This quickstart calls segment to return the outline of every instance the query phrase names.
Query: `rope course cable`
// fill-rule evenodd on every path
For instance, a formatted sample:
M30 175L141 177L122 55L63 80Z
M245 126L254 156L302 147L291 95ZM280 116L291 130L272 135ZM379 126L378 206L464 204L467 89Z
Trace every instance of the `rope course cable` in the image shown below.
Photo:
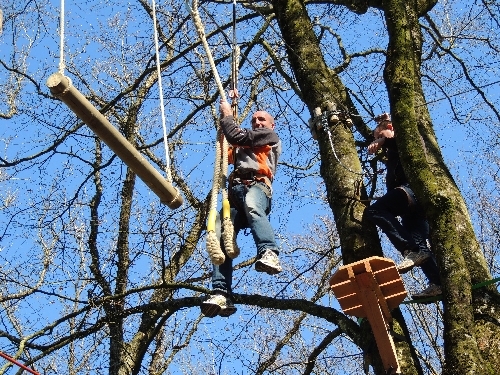
M1 357L16 365L22 369L34 375L41 375L38 372L24 365L15 359L11 357L0 351L0 357Z
M63 75L64 75L65 65L64 56L64 52L65 30L65 1L61 0L60 7L60 46L59 44L60 49L60 53L59 68L58 72Z

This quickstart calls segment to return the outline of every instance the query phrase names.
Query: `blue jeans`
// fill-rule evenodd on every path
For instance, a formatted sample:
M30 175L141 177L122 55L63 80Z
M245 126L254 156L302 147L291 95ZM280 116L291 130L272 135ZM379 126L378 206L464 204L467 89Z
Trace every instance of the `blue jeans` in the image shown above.
M414 193L407 185L403 185L388 192L374 203L365 209L364 214L366 218L378 226L386 235L397 250L403 255L406 250L415 251L430 251L427 244L427 240L429 237L429 226L422 209L416 200ZM441 285L439 273L433 254L430 259L421 265L421 269L429 281L437 285ZM401 222L397 219L401 217Z
M260 182L256 182L250 185L238 184L233 186L230 191L231 199L231 218L236 236L241 229L250 228L257 250L257 259L268 249L272 250L279 255L278 247L275 240L274 231L267 216L270 212L271 208L271 189L264 183ZM226 255L224 263L219 266L214 265L212 276L212 286L213 290L220 291L230 294L232 293L232 282L233 260L227 256L221 236L221 223L219 215L216 222L216 233L221 243L221 249Z

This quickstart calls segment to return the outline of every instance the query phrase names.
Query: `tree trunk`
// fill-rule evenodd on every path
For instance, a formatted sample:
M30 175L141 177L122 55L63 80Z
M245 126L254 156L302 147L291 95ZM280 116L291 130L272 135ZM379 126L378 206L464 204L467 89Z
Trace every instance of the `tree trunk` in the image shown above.
M321 173L326 185L328 201L334 214L336 226L340 237L343 259L346 264L374 255L382 255L377 233L374 226L362 224L362 215L366 204L360 200L366 198L361 172L362 172L352 133L346 122L342 121L336 124L330 123L333 148L325 131L318 132L318 141L321 157ZM298 0L280 0L273 3L279 26L287 47L289 60L301 91L308 94L302 97L311 112L318 107L325 111L328 102L332 102L340 109L354 114L355 109L340 78L331 72L325 63L308 15L303 2Z
M444 337L446 362L443 374L493 374L497 365L498 341L492 343L488 340L493 332L500 333L498 327L487 321L499 322L498 296L493 289L484 288L472 293L471 285L491 278L485 260L475 236L465 203L444 161L435 136L425 102L420 76L422 38L418 18L429 6L421 9L417 1L389 0L383 3L389 35L389 42L386 66L384 73L389 95L397 142L403 166L419 200L426 210L431 226L431 239L439 263L444 293ZM489 312L482 317L477 314L481 307Z
M346 264L375 255L382 255L379 238L375 227L370 223L362 222L363 212L366 206L360 199L366 198L361 172L361 167L353 136L346 122L335 124L330 123L333 147L326 132L319 132L318 139L321 156L321 174L325 182L329 204L333 212L340 239L343 259ZM355 107L339 77L331 72L326 65L303 0L275 0L273 4L281 33L286 43L289 60L301 91L308 94L302 97L311 112L317 107L325 110L328 102L334 102L338 108L350 113L356 113ZM416 367L410 352L410 346L405 343L397 343L398 354L404 356L400 362L404 364L405 374L421 374L420 366ZM370 333L366 340L374 345L363 348L368 355L373 349L372 358L380 358L370 330L365 324L365 331ZM385 373L379 360L374 365L377 374ZM401 328L396 324L395 330L401 333Z

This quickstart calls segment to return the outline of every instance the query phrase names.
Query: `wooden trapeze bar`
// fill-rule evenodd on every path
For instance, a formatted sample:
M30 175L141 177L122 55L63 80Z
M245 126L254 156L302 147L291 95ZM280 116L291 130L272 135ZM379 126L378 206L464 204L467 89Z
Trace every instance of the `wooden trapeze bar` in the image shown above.
M161 203L165 204L172 209L176 209L182 205L183 199L178 190L157 171L144 157L79 91L72 85L70 80L61 73L54 73L48 78L46 83L52 94L63 102L128 166L160 199Z

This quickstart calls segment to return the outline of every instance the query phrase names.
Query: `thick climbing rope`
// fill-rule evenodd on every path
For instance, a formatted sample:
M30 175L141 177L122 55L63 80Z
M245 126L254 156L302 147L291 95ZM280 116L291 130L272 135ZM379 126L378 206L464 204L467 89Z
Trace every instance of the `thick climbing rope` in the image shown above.
M165 170L167 177L168 181L172 182L172 179L170 167L170 160L168 143L166 122L164 105L163 96L163 92L161 74L161 67L159 53L158 33L157 28L156 7L155 0L152 0L152 14L153 22L154 36L156 59L156 64L158 79L158 84L160 100L160 106L162 122L163 136L164 150L165 148L166 165Z
M236 0L233 0L233 18L232 33L233 31L232 49L231 80L233 96L232 95L233 103L232 102L233 110L233 114L236 120L238 116L237 105L237 98L238 100L237 91L238 75L239 53L239 48L237 43L236 30Z
M215 232L215 228L217 203L217 198L220 186L221 177L220 172L223 174L224 182L227 182L227 167L228 159L227 154L228 146L227 141L219 128L217 133L216 146L216 158L214 166L214 172L211 195L209 213L207 223L207 238L206 243L207 251L213 264L219 265L223 263L225 259L225 255L221 249L219 241ZM205 35L204 27L199 14L197 0L193 0L192 7L186 0L186 4L192 16L195 27L204 48L222 100L227 101L223 86L221 81ZM238 255L234 248L234 229L230 217L230 208L227 191L224 185L222 194L223 196L222 208L223 212L223 223L225 235L223 237L226 254L232 258Z
M229 215L223 215L222 224L224 231L222 232L222 236L227 255L232 258L236 258L240 254L240 250L236 242L236 233L235 235L233 224L230 217L230 211L227 188L223 188L223 204L226 202ZM233 0L233 34L232 57L232 65L231 74L232 88L231 92L233 115L236 122L238 110L237 105L238 95L237 88L238 66L239 52L236 40L236 0ZM222 171L224 178L227 178L228 174L228 158L227 147L225 147L223 152ZM224 187L227 187L226 181L224 181Z

